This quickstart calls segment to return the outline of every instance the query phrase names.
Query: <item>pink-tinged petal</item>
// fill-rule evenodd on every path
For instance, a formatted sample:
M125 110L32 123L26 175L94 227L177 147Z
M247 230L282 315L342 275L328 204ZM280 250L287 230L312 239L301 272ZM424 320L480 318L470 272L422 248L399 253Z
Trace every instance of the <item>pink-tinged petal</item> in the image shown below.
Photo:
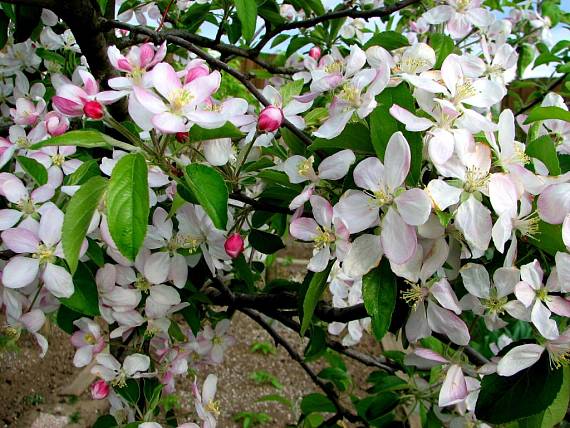
M503 213L497 220L495 224L492 229L492 238L496 248L500 253L504 253L504 246L507 241L512 238L513 225L513 221L508 213Z
M12 209L2 209L0 212L0 231L6 230L16 225L22 216L22 212Z
M406 324L405 329L406 336L409 342L414 343L423 338L430 336L432 332L427 320L426 311L424 304L420 303L411 313Z
M545 303L550 310L552 312L558 315L566 317L570 317L570 301L560 296L549 296Z
M384 167L379 159L375 157L369 157L360 162L354 169L353 175L355 183L358 187L368 190L375 191L382 190L384 187Z
M128 108L129 114L135 123L145 131L149 131L153 128L152 119L154 113L144 107L144 105L139 102L137 96L130 96L128 100Z
M147 280L153 284L160 284L166 281L167 279L170 268L170 255L166 252L158 252L149 256L146 260L144 264L144 274Z
M424 13L422 16L429 24L437 25L446 22L454 16L455 12L454 8L448 5L441 5L433 8Z
M39 261L35 259L17 256L11 259L4 268L2 272L2 282L6 288L22 288L32 283L36 279L39 269Z
M128 95L130 92L123 90L121 91L105 91L98 93L95 97L96 100L105 105L111 104Z
M201 103L210 98L213 93L217 91L220 85L221 81L221 74L217 71L215 71L209 74L209 75L197 78L184 86L195 98L191 101L195 105Z
M40 242L36 234L26 229L20 227L17 228L5 230L1 235L4 245L10 250L16 253L35 253Z
M36 203L42 203L49 200L53 197L55 193L55 189L61 184L62 180L56 177L59 175L56 171L60 170L57 168L50 168L48 171L48 184L41 186L36 189L32 191L31 196L32 201ZM50 183L50 179L55 180Z
M330 252L330 248L327 246L318 251L310 260L307 269L313 272L321 272L325 270L329 261L331 257Z
M417 238L415 228L405 223L396 209L390 206L382 221L382 226L381 239L383 248L387 258L392 262L398 264L402 264L410 260L416 250L417 242Z
M426 281L437 271L442 268L449 256L449 247L445 239L442 237L433 241L433 244L428 251L425 259L421 267L419 277L422 281Z
M318 224L325 227L330 228L332 224L333 212L333 207L327 200L322 197L318 195L313 195L310 199L311 204L314 218Z
M74 286L71 274L63 267L48 263L45 268L43 273L42 278L46 287L55 297L62 298L67 298L74 294Z
M90 73L83 69L78 69L78 72L80 77L83 82L85 91L88 95L93 95L97 94L98 90L99 90L97 82L91 73Z
M417 347L412 353L407 354L404 360L404 365L409 365L417 367L421 369L428 369L450 362L445 358L436 352L428 348Z
M489 275L485 267L480 264L468 263L459 270L463 281L464 286L470 294L481 299L487 299L490 295L490 280Z
M484 252L488 247L491 239L492 227L492 221L490 211L480 202L474 196L470 196L467 200L460 205L455 216L455 223L458 228L463 234L467 241L477 249Z
M148 90L135 86L133 90L134 95L141 106L145 109L155 114L158 114L167 111L167 108L164 102L157 96Z
M160 63L155 66L152 71L153 86L164 98L168 99L176 89L183 88L179 78L171 65L167 63Z
M470 339L470 337L468 328L464 321L451 311L440 307L436 304L430 301L428 304L427 315L429 325L432 330L438 333L444 334L454 343L461 346L468 346Z
M165 133L169 133L186 132L189 126L188 125L183 117L169 112L164 112L156 115L152 118L152 122L155 127L159 130Z
M55 246L61 239L61 235L64 217L63 213L58 207L53 207L43 213L40 220L39 237L47 246Z
M462 189L448 184L444 181L440 179L430 180L426 189L428 193L431 197L437 209L442 211L460 201L460 197L463 191Z
M402 79L408 82L412 85L419 89L426 91L431 94L441 93L445 93L447 92L445 87L439 83L430 78L426 77L418 76L410 74L403 74Z
M93 346L84 346L78 349L77 349L73 359L73 365L78 368L87 366L92 360L93 354Z
M188 275L188 266L185 259L182 255L176 254L171 258L170 265L170 270L168 275L168 279L178 288L183 288L186 283Z
M559 334L557 324L555 320L550 318L551 314L550 310L540 301L537 299L535 302L531 311L531 320L541 335L545 338L550 340L554 340L558 338Z
M320 164L318 168L318 174L320 179L338 180L344 177L347 173L350 167L356 160L354 153L349 148L338 152L324 159Z
M356 44L351 46L351 50L349 55L346 59L346 65L345 76L352 76L364 66L366 62L366 53Z
M23 325L30 333L35 333L40 330L43 326L46 320L44 313L39 309L34 309L21 316L20 320Z
M566 215L563 222L562 229L562 238L564 243L567 248L570 248L570 215Z
M388 189L394 190L401 186L409 172L411 157L410 149L407 141L401 132L395 132L390 138L387 145L384 157L385 179Z
M547 187L540 195L538 199L538 211L541 219L550 224L561 224L570 212L570 183L561 183Z
M417 226L424 224L428 219L431 212L431 200L424 190L417 188L408 190L396 197L394 201L402 218L408 225Z
M148 370L150 366L150 359L147 355L139 354L133 354L126 357L123 364L123 368L128 377L132 377L135 373L140 372L144 372Z
M520 346L514 347L503 356L497 365L497 373L501 376L511 376L535 364L540 358L545 348L536 344L526 344Z
M28 198L28 192L26 188L22 182L16 177L10 175L4 179L1 183L1 189L2 193L6 198L9 202L17 204L24 199Z
M150 297L152 297L153 301L160 305L165 305L170 306L179 304L181 300L178 291L174 288L170 286L164 284L160 284L152 287L150 293Z
M313 135L320 138L331 139L341 134L341 133L352 116L354 110L350 109L349 110L338 113L330 116L319 128Z
M316 221L311 218L301 217L292 221L290 227L290 232L293 237L300 240L305 241L313 241L318 236L320 229Z
M493 275L493 280L495 287L497 290L498 297L502 297L507 296L513 293L516 285L519 281L519 277L520 273L518 269L514 267L503 267L496 270Z
M518 300L527 308L531 306L535 299L536 295L535 290L527 283L523 281L517 283L514 290L515 295Z
M447 87L452 96L455 96L455 92L458 86L463 80L463 74L458 56L454 54L450 54L444 61L441 68L441 76Z
M454 17L449 20L446 28L452 38L457 39L463 38L467 36L471 30L472 26L464 14L460 13L456 13Z
M505 87L493 81L486 79L478 79L473 84L477 94L471 97L463 99L462 102L480 108L489 108L497 103L506 95L506 91Z
M334 216L340 218L345 224L351 233L357 233L369 228L377 225L379 220L379 211L372 198L363 192L352 190L345 193L334 207Z
M561 291L566 292L570 292L570 254L567 253L557 252L555 257L556 265L556 270L559 282L561 286Z
M429 138L428 149L428 153L431 160L435 163L442 164L449 160L454 153L455 143L454 135L448 131L441 129L436 129L431 132L432 136Z
M466 381L461 368L459 365L451 365L448 370L446 377L441 388L438 400L438 407L444 407L459 403L465 400L469 393L467 387Z
M508 158L512 156L513 154L515 135L515 131L514 116L510 108L502 111L499 118L498 129L498 139L499 145L501 152L502 157Z
M313 193L315 188L314 185L307 185L300 194L293 199L289 205L289 209L294 210L295 210L301 207L307 202L308 202Z
M481 8L472 8L466 11L467 19L474 25L478 27L486 27L492 24L495 19L493 14L489 11L485 9Z
M426 118L420 117L413 114L396 104L393 104L389 111L394 118L402 123L406 126L406 130L412 132L423 131L428 129L434 125L432 121Z
M355 278L363 276L380 263L383 253L380 236L365 234L358 237L353 241L351 246L343 260L342 269L349 276Z
M459 315L462 312L458 300L447 279L443 277L442 279L433 284L430 288L430 292L440 304L444 308L454 312Z
M525 282L529 285L536 290L540 289L542 286L544 274L539 262L536 259L532 262L521 266L521 280Z
M83 115L83 103L68 99L61 96L52 96L52 102L55 109L64 114L70 116L74 117Z

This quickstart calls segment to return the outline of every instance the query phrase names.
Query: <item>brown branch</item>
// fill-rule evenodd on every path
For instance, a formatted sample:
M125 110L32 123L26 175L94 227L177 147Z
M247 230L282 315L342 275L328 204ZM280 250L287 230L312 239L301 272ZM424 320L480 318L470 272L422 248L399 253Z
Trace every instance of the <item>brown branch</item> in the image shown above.
M277 26L272 30L267 32L253 50L254 52L259 53L266 44L274 37L284 31L288 30L313 27L319 24L330 20L347 17L356 18L361 18L367 20L374 17L385 17L415 3L419 3L421 0L404 0L393 5L367 10L361 10L354 7L352 8L338 10L326 13L309 19L290 22Z
M296 361L303 369L308 374L311 379L325 394L334 405L339 415L352 422L358 421L361 419L352 413L341 404L337 395L330 385L322 381L316 374L307 364L299 353L262 318L259 314L252 310L241 307L240 311L245 314L259 325L272 337L276 344L281 346L285 349L292 359Z
M524 113L541 102L547 94L553 90L565 80L568 76L568 74L564 74L557 79L551 84L547 87L545 91L538 97L515 113L515 116L517 116Z
M284 207L257 200L249 197L239 192L234 192L230 194L230 198L244 203L253 207L254 209L269 212L281 213L286 214L293 214L293 212L286 207Z

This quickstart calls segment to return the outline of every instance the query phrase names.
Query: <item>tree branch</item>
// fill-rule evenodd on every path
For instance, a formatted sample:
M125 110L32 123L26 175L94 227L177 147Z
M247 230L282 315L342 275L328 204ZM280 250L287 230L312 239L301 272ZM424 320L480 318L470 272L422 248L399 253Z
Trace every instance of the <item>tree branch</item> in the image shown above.
M253 50L254 52L259 53L266 44L274 37L284 31L295 29L312 27L316 25L330 20L347 17L356 18L361 18L367 20L374 17L383 17L388 16L410 5L421 2L419 0L405 0L390 6L383 7L367 10L361 10L354 7L353 8L343 9L326 13L309 19L290 22L277 26L272 30L267 32Z
M515 113L515 116L517 116L524 113L541 102L548 93L550 92L563 82L568 76L568 74L564 74L557 79L551 84L547 88L542 95L533 100L532 102L525 106Z
M323 382L307 364L299 353L282 337L257 313L249 309L241 308L240 311L245 314L263 328L273 339L277 345L281 345L287 352L293 360L297 362L309 376L314 383L322 390L333 404L337 410L337 413L352 422L360 420L360 418L352 413L341 404L337 394L327 383Z

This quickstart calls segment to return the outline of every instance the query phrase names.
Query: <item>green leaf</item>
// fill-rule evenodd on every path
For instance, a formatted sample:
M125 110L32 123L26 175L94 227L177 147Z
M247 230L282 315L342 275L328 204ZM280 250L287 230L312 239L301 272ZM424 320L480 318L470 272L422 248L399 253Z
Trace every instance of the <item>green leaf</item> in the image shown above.
M222 127L211 129L202 128L197 125L192 126L189 132L189 142L196 142L222 138L241 138L243 135L241 131L230 122L226 122Z
M559 107L552 106L550 107L538 107L532 110L523 124L528 124L536 121L552 119L556 119L568 122L570 122L570 112L563 109Z
M362 294L366 311L370 315L373 333L377 340L381 340L388 330L396 303L397 295L397 287L395 278L386 259L383 259L379 267L374 269L364 276L362 286Z
M506 377L493 374L483 377L481 384L481 389L477 403L475 412L477 419L494 424L501 424L528 417L541 412L552 404L561 388L563 380L563 369L551 370L549 362L548 352L544 352L539 361L527 369L521 371L512 376Z
M550 136L545 135L530 142L526 148L526 154L543 162L548 169L551 175L561 175L561 170L555 146Z
M366 49L372 46L380 46L390 51L396 49L409 45L409 41L405 36L398 32L394 31L385 31L380 33L375 34L365 45Z
M45 167L40 163L34 159L23 156L18 156L16 159L24 171L40 186L45 185L48 180L48 173Z
M76 271L80 250L85 238L89 225L106 189L108 181L105 178L97 176L92 178L80 187L72 197L68 204L65 214L62 232L62 242L65 258L72 273Z
M286 247L279 236L264 231L253 229L249 234L248 238L249 242L253 248L260 252L264 254L272 254Z
M98 162L94 159L92 159L82 163L74 172L66 177L65 181L65 185L71 186L74 185L81 185L83 184L93 177L100 176L100 171Z
M96 130L90 129L68 131L66 133L37 143L31 146L30 149L35 150L48 146L75 146L87 148L102 148L111 149L114 147L118 147L124 150L131 151L135 150L136 147L113 138Z
M432 47L436 53L436 63L434 67L435 69L439 69L447 56L452 53L455 47L455 42L448 36L441 33L435 33L430 35L430 43Z
M71 309L64 305L60 305L57 311L56 319L56 323L59 328L70 335L74 333L75 327L73 322L84 315Z
M111 415L103 415L99 417L98 417L94 424L93 424L92 428L111 428L118 427L118 424L115 418Z
M291 401L284 397L278 394L269 394L263 396L256 400L256 402L276 402L284 405L288 407L292 408L293 405Z
M524 72L533 61L535 53L533 46L525 43L520 48L519 52L519 56L517 66L517 75L522 76Z
M133 405L137 403L139 399L140 395L140 391L138 383L133 379L127 379L124 387L120 388L116 388L115 391L128 402Z
M218 171L206 165L200 164L192 164L187 166L185 173L186 182L201 206L209 216L216 227L221 230L225 230L227 225L227 221L228 191L222 176Z
M325 13L325 9L321 1L322 0L304 0L304 5L309 7L316 15L321 15Z
M331 381L339 391L344 392L349 388L352 383L350 377L347 372L339 368L327 367L319 372L318 375L319 378Z
M235 0L234 3L236 7L237 11L238 17L242 25L242 34L245 40L249 42L253 38L255 31L256 27L257 11L257 5L255 0Z
M302 337L311 323L314 311L322 294L326 288L328 276L333 264L330 261L327 267L324 271L314 273L309 283L308 288L303 301L303 313L300 334Z
M570 400L570 367L563 367L563 383L560 390L552 404L544 411L541 428L551 428L557 425L564 419L568 409Z
M307 395L302 399L300 407L303 414L307 415L314 412L328 412L333 413L337 410L334 404L329 398L322 394L318 393L313 393Z
M59 299L61 303L74 311L87 316L95 316L99 315L99 301L97 287L95 279L90 271L85 264L80 263L77 268L73 276L74 290L74 294L68 298L61 298Z
M322 328L314 324L311 328L310 339L308 344L304 351L304 355L305 361L313 361L319 358L326 352L327 348L326 334L323 328Z
M549 254L553 256L558 252L566 252L565 245L562 239L562 225L553 225L540 220L538 224L538 232L534 236L528 237L530 243L541 249Z
M42 9L37 6L24 5L20 4L15 4L15 11L16 17L15 30L13 36L15 42L20 43L26 41L32 34L36 27L40 24L40 20Z
M134 260L144 240L146 234L149 212L148 175L148 171L145 159L141 154L130 154L119 159L112 172L108 187L107 198L107 218L110 233L120 252L130 260Z
M361 123L349 123L339 136L329 139L317 138L314 143L309 146L309 149L313 151L324 150L339 151L343 149L350 149L359 154L374 154L374 149L371 142L370 133L367 127Z
M306 147L304 143L294 134L287 128L283 128L280 132L284 142L289 148L292 154L304 155L306 152Z
M276 36L271 44L271 48L273 48L277 46L282 43L288 39L289 39L290 35L286 34L281 34L277 36Z

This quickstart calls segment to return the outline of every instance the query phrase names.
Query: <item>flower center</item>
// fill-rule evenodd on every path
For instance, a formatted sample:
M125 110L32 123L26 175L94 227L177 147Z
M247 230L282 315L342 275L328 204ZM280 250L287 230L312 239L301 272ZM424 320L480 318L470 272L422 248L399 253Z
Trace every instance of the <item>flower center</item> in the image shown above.
M416 74L420 70L431 67L431 63L425 59L421 58L413 57L406 57L408 58L402 59L400 67L401 71L405 73Z
M135 288L145 293L149 293L152 286L152 285L147 279L142 276L138 276L135 282Z
M208 411L210 413L211 413L217 417L220 413L220 406L219 401L212 400L207 403L205 407L206 411Z
M121 369L118 374L116 378L111 382L113 386L120 388L122 388L126 387L126 374L123 369Z
M514 220L514 227L519 230L522 236L533 237L540 233L539 228L539 218L536 212L535 212L521 219Z
M191 102L194 97L194 95L187 90L183 88L177 88L172 91L169 97L169 100L172 107L172 111L175 113L181 112L185 106Z
M508 297L501 297L493 296L488 299L483 300L483 304L487 309L489 313L500 315L500 314L504 313L504 306L508 301Z
M319 235L314 239L314 245L315 249L320 250L330 245L335 242L336 238L334 232L329 229L325 228L320 229Z
M32 215L35 211L35 207L33 203L30 198L26 198L21 200L20 200L17 205L18 209L22 212L27 215Z
M17 138L16 143L17 147L22 148L27 148L31 145L27 138L24 136Z
M471 0L458 0L456 3L457 11L462 12L466 10L470 6Z
M471 81L468 80L463 83L457 85L456 90L456 94L454 100L455 103L458 103L464 100L474 96L478 93Z
M331 74L341 73L343 69L343 63L340 61L336 61L332 63L325 66L324 69L325 72Z
M52 156L52 163L56 166L61 167L65 160L65 156L60 154L56 154Z
M536 291L536 298L541 301L544 302L545 302L549 299L547 287L543 287Z
M178 248L183 248L188 250L192 254L196 252L204 241L203 238L190 235L183 235L179 234L176 238L176 243L177 241Z
M89 333L86 333L84 336L84 341L89 345L93 345L97 342L93 334Z
M40 244L37 248L35 253L31 256L39 260L40 266L48 263L53 263L56 259L54 254L55 250L51 247L44 244Z
M381 206L388 205L392 203L394 198L392 194L391 194L385 190L378 190L373 192L373 195L377 205L380 207Z
M402 299L415 310L419 304L424 300L428 293L426 288L416 283L411 282L406 280L405 282L409 284L410 288L406 291L402 291L401 294Z
M342 88L338 97L352 105L357 106L359 103L360 99L359 95L359 91L356 87L352 85L347 83Z
M212 339L212 344L215 345L219 345L223 344L223 338L220 336L214 336Z
M484 189L488 183L489 177L488 173L484 171L479 168L469 168L466 173L466 176L464 186L464 190L469 193Z
M300 176L310 178L314 175L314 171L312 166L314 161L314 157L312 156L307 159L303 161L302 161L298 164L297 171Z

